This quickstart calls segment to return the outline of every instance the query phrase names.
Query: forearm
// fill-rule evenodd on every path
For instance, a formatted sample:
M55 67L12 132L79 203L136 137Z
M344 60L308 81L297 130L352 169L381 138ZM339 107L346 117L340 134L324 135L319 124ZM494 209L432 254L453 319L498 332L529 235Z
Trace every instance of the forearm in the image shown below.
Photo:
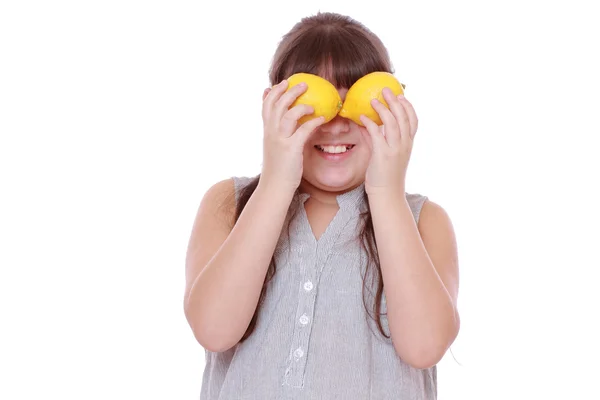
M369 197L374 228L385 291L390 332L396 350L401 357L417 365L435 364L444 353L456 335L458 320L452 299L429 257L421 238L410 207L403 191L399 192L374 195Z
M264 187L259 184L227 238L196 279L189 294L187 306L193 329L199 341L204 345L218 351L222 351L236 344L245 332L254 314L269 265L282 229L293 194L279 191L275 188Z

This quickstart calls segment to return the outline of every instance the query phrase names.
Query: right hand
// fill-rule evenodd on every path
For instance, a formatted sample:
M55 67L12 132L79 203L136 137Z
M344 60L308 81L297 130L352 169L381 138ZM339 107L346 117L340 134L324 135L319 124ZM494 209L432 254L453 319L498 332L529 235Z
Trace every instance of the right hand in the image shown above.
M284 80L269 91L263 102L262 113L264 131L263 154L263 165L260 181L268 185L283 190L295 191L301 183L303 168L303 154L305 143L316 128L324 123L324 117L315 118L308 121L298 127L298 121L302 116L311 114L315 111L312 106L299 104L291 108L290 107L299 96L307 90L306 82L293 86L288 92L288 81Z

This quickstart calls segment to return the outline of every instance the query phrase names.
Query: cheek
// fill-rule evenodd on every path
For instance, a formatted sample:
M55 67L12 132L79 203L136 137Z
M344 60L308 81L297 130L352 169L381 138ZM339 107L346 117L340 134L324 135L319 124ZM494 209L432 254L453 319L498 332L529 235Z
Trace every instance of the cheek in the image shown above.
M309 144L306 144L303 151L304 156L310 156L313 152L315 150L313 146Z
M359 150L358 154L356 154L358 159L361 166L361 167L365 167L368 163L370 161L371 153L369 147L364 144L363 144Z

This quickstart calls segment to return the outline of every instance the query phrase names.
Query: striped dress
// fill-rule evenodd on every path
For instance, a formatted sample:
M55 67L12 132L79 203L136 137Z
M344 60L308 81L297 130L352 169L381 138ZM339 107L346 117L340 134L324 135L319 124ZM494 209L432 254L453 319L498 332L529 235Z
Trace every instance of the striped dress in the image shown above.
M293 200L275 252L277 271L267 290L265 301L260 310L255 330L247 340L222 353L206 352L206 364L203 376L200 400L294 400L298 399L353 400L432 400L437 398L437 381L436 368L416 369L403 362L396 353L390 339L383 337L372 319L367 315L363 301L363 279L367 258L358 238L361 220L358 215L365 209L364 184L337 197L339 210L318 241L313 234L304 207L309 194L299 194ZM416 222L426 197L419 194L406 194ZM234 177L237 201L240 189L252 179L247 177ZM368 286L367 307L372 310L374 286ZM381 321L389 337L387 321L384 315ZM382 312L385 312L385 294L382 301Z

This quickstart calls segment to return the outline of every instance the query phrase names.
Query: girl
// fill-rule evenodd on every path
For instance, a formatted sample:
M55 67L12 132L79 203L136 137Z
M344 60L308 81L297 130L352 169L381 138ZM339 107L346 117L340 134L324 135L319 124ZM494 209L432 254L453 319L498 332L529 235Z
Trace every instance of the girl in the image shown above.
M383 89L389 108L374 100L372 104L384 123L381 127L362 115L363 127L339 116L327 123L315 118L299 126L298 119L314 111L309 105L290 107L296 98L308 88L302 84L289 88L285 78L297 72L315 73L336 85L343 100L349 87L359 78L374 71L393 72L386 48L374 34L352 18L322 12L299 22L280 42L270 70L271 89L266 89L263 96L264 160L261 174L253 178L237 177L217 183L208 190L199 207L189 243L186 266L185 314L197 341L205 348L207 362L202 383L201 400L259 399L436 399L437 391L436 365L460 331L457 309L458 275L457 252L452 224L443 209L423 195L405 193L405 177L418 119L409 100ZM346 152L332 154L339 145Z

